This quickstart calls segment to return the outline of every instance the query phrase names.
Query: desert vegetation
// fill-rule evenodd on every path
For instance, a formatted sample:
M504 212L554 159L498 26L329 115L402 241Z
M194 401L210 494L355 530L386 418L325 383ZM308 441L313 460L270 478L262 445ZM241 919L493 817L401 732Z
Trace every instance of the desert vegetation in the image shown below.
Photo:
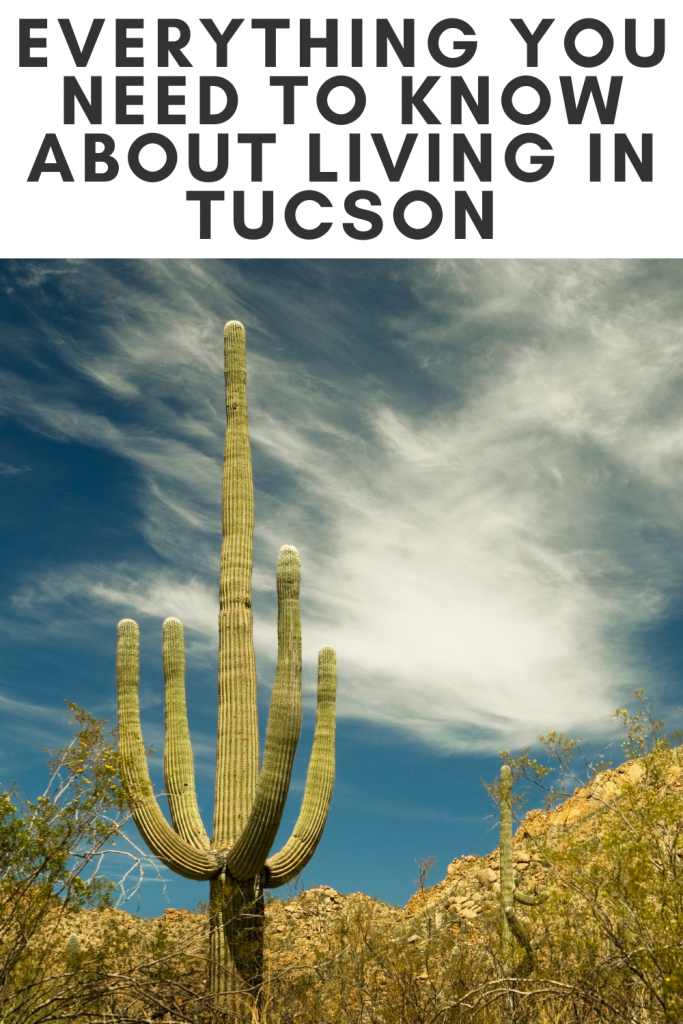
M528 811L507 842L505 806L502 813L503 845L485 857L467 856L450 864L445 879L428 887L429 862L422 863L415 895L403 909L360 894L340 894L326 885L265 902L262 980L258 999L243 990L232 1001L216 1000L211 988L208 910L168 911L159 920L145 920L116 907L117 891L103 876L102 860L125 854L138 873L146 868L134 846L123 850L126 798L116 779L117 755L105 738L104 724L73 708L79 727L74 742L51 758L49 787L36 803L22 802L13 790L2 794L2 876L0 880L0 1020L10 1022L76 1021L261 1022L265 1024L435 1024L439 1022L654 1022L677 1021L683 1017L683 752L645 708L635 715L620 711L627 761L616 766L586 765L578 772L579 747L558 733L545 738L544 762L504 754L503 778L489 787L495 801L506 801L506 776L518 786L527 777L547 787L547 809ZM521 939L504 910L509 904L510 876Z

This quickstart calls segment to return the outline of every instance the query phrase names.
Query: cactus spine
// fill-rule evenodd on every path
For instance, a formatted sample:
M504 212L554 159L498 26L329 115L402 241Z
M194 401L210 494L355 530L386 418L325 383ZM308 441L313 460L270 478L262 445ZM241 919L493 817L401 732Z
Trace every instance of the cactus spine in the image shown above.
M184 877L210 881L210 952L209 987L218 1007L238 1015L258 993L261 981L263 940L263 890L284 884L298 874L311 858L324 830L334 781L336 655L330 646L320 650L318 664L318 701L315 734L301 811L290 839L276 855L268 856L282 817L301 725L301 628L299 604L300 562L296 549L286 545L280 550L276 573L278 601L278 659L267 728L263 765L260 773L251 591L253 529L253 486L247 417L245 330L240 323L231 320L224 329L227 428L225 438L222 503L223 535L220 571L217 758L213 839L209 839L198 809L185 697L185 656L182 624L175 617L164 621L162 636L166 735L164 755L165 784L173 827L168 824L156 801L148 773L138 705L139 629L132 619L119 622L117 669L121 773L136 824L150 850L167 866Z

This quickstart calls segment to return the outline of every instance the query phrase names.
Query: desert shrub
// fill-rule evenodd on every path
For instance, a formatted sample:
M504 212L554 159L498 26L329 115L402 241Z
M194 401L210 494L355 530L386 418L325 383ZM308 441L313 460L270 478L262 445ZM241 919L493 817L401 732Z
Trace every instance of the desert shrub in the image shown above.
M114 885L101 874L102 859L120 834L126 816L124 796L117 780L117 756L104 731L105 723L72 704L68 708L79 728L72 742L49 759L49 781L44 793L34 801L22 799L14 787L0 791L0 1019L15 1023L48 1021L71 1012L75 1003L83 1004L93 998L92 980L74 970L77 959L73 944L67 957L69 916L88 907L105 907L112 902Z
M548 806L567 796L567 786L577 782L591 809L579 819L550 827L535 839L537 848L548 862L551 885L550 902L533 916L538 959L535 975L565 989L567 1005L579 997L604 1019L635 1021L683 1020L683 974L679 966L683 958L683 749L674 746L680 735L667 736L662 722L652 716L642 691L635 692L643 707L636 715L619 708L614 716L624 729L623 749L629 760L615 771L598 776L608 765L585 762L583 774L573 768L581 746L554 732L541 739L550 762L555 764L562 785L547 786ZM503 752L519 778L532 778L545 787L549 768L530 761L527 750L516 760Z

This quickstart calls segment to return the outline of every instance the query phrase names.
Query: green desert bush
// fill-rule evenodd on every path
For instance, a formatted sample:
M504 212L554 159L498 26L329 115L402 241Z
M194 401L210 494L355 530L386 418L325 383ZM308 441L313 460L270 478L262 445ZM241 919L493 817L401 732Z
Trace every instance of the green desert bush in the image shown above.
M117 779L117 753L105 737L104 722L69 703L70 712L79 728L72 742L51 757L49 781L44 793L34 801L22 799L14 787L0 791L0 1020L16 1024L55 1019L92 998L92 984L76 984L78 955L73 942L67 952L69 920L87 907L105 907L112 903L114 886L101 874L102 863L127 817L124 795Z
M651 715L642 691L635 692L643 707L636 715L619 708L614 716L624 729L623 749L629 760L616 771L597 777L607 764L587 765L583 775L573 769L581 747L556 732L541 738L550 762L554 764L563 783L559 788L547 787L549 806L565 795L567 783L577 782L591 809L578 820L552 826L535 838L538 851L549 864L550 900L535 920L535 944L539 952L535 976L564 986L569 1002L577 993L607 1019L634 1021L683 1020L683 834L683 748L675 746L680 734L666 735L663 723ZM531 761L526 750L519 759L502 752L517 778L533 778L545 786L549 768Z

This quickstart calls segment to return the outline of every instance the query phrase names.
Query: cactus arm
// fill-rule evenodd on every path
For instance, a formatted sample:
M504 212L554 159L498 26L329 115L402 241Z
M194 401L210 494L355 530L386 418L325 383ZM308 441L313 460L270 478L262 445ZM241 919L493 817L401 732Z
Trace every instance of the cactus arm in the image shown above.
M214 846L219 849L232 847L241 833L251 808L258 779L259 762L256 681L251 603L251 585L254 511L253 506L253 484L247 416L245 330L238 321L229 321L224 328L224 348L227 425L225 439L222 502L223 533L220 574L217 760L214 817Z
M139 632L137 623L127 618L119 623L119 639L117 653L117 679L119 699L119 747L122 781L127 793L135 823L151 852L170 868L185 877L202 880L216 876L220 869L216 859L207 851L195 849L174 832L164 817L155 799L148 771L140 723L138 693L139 667Z
M162 657L165 686L165 728L164 773L167 798L174 828L189 844L199 849L207 849L211 846L199 812L196 797L193 756L187 718L185 687L185 653L182 623L176 618L167 618L162 627Z
M537 906L547 901L550 896L546 893L541 893L535 896L519 892L515 890L513 895L515 901L527 906Z
M253 805L243 832L228 854L228 868L235 878L252 878L261 871L278 830L288 793L292 769L300 732L302 707L301 690L301 622L299 602L300 562L296 548L284 545L279 552L276 574L278 601L278 658L267 729L263 764Z
M289 840L280 851L267 860L265 886L270 889L285 884L297 875L311 859L322 835L329 809L334 781L335 767L335 710L337 671L335 650L329 646L319 651L318 666L318 688L316 726L301 812Z

